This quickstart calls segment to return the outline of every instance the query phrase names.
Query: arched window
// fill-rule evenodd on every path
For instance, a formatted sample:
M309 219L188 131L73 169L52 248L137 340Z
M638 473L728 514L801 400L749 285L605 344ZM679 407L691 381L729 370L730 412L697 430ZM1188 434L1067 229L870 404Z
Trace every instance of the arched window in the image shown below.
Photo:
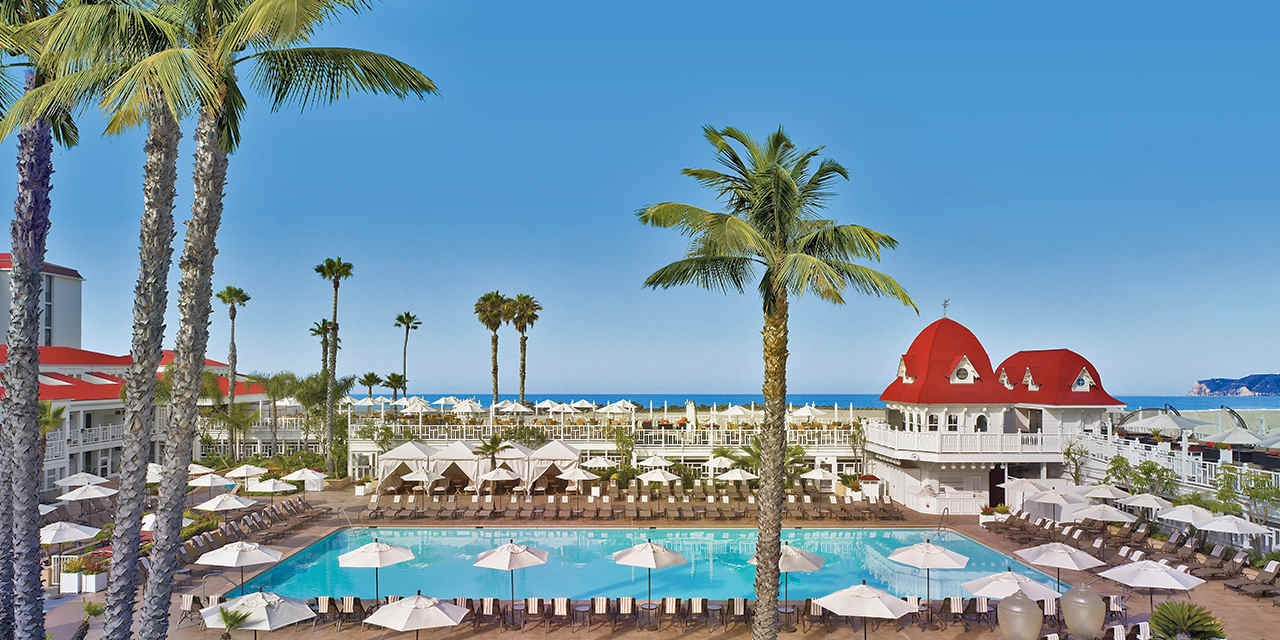
M959 416L955 414L949 414L947 417L947 430L951 432L958 431L958 420Z
M976 418L975 425L975 432L987 432L988 428L988 421L986 415L980 415Z
M937 431L939 424L938 414L930 414L928 417L928 431Z

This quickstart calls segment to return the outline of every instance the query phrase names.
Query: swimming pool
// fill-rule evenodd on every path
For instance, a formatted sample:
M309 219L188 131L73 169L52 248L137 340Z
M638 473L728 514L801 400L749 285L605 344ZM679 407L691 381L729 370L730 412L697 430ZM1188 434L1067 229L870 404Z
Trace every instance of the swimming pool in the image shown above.
M511 540L549 551L548 564L515 571L516 596L587 598L600 595L645 597L646 570L613 564L610 553L649 539L683 553L689 564L653 571L653 596L725 598L753 596L754 567L746 563L756 549L755 529L616 529L464 528L358 528L340 529L248 581L247 590L262 588L288 597L312 598L318 595L374 597L373 570L340 568L336 557L375 539L412 550L416 559L379 570L380 595L411 595L419 591L432 597L509 597L510 583L508 573L471 566L478 554ZM894 549L928 540L971 558L965 570L932 570L932 597L967 596L960 583L1010 568L1053 588L1054 578L956 532L927 529L784 529L783 540L827 559L822 571L790 575L791 600L820 596L865 580L868 584L898 595L925 595L925 572L886 559Z

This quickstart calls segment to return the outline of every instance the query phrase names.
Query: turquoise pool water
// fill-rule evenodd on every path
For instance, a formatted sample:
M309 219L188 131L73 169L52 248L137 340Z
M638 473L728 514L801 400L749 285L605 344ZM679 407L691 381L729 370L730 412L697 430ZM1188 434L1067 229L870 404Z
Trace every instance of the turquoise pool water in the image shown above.
M757 546L755 529L682 529L380 528L341 529L248 581L248 590L260 588L290 597L311 598L318 595L374 597L374 570L339 568L337 556L375 539L413 550L414 560L379 570L380 595L410 595L419 591L432 597L509 597L510 586L508 573L471 566L478 554L510 540L549 551L548 564L515 571L516 596L589 598L596 595L645 597L646 570L613 564L610 553L649 539L682 552L689 564L653 571L653 596L725 598L753 596L754 567L747 563ZM925 572L887 560L892 550L928 539L970 558L965 570L932 570L932 597L967 596L960 583L1010 568L1053 588L1054 578L956 532L918 529L805 529L785 529L782 537L794 545L827 558L823 570L813 573L793 573L790 580L791 600L820 596L861 581L898 595L925 595Z

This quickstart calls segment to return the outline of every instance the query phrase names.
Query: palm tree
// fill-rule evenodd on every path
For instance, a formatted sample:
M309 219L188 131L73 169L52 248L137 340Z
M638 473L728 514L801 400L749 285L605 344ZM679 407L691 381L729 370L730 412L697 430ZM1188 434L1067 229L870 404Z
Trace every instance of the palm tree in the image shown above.
M40 411L39 422L40 437L39 446L40 459L44 461L44 456L47 446L47 438L48 434L56 430L60 429L65 418L66 405L62 405L54 407L51 402L41 400L39 404Z
M512 448L510 444L504 442L502 434L494 434L486 439L481 440L475 451L476 455L482 457L488 457L491 463L490 469L497 468L496 456L503 451Z
M241 459L240 451L234 445L238 440L238 436L246 434L258 420L260 413L246 404L238 405L229 405L226 412L214 414L213 419L224 427L228 434L229 441L233 444L230 457L233 461Z
M525 400L526 358L527 332L539 318L538 312L542 310L540 303L530 295L521 293L509 302L510 307L509 313L513 327L520 333L520 364L519 373L520 381L519 400L522 404Z
M748 442L736 450L729 447L715 447L712 452L712 457L721 456L733 461L732 468L740 468L758 474L764 466L763 459L763 451L759 436L752 436ZM787 447L784 457L783 474L789 483L807 470L808 466L805 461L806 451L799 445L792 445Z
M889 276L853 261L879 259L882 250L897 247L896 239L858 225L839 225L818 215L831 195L830 187L838 178L848 178L845 168L828 158L813 166L822 148L799 152L780 128L761 144L737 129L705 127L703 131L724 170L687 168L682 172L717 194L727 208L727 213L715 213L695 206L666 202L643 208L636 214L641 223L662 228L675 227L692 238L686 257L655 271L645 282L646 287L663 288L691 284L719 292L743 292L751 279L762 270L757 287L762 299L765 418L760 437L761 477L756 582L757 607L753 629L753 640L772 640L777 634L778 563L786 446L785 413L789 298L809 292L838 305L847 286L866 295L887 296L915 308L905 290Z
M509 300L497 291L492 291L481 296L474 305L474 312L482 325L491 332L491 364L492 386L492 403L496 404L498 400L498 331L502 324L511 320Z
M231 640L233 636L231 632L239 629L246 624L252 612L230 609L219 607L219 618L224 630L220 637L220 640Z
M419 329L421 325L419 318L411 312L406 311L396 316L393 327L404 327L404 338L402 352L402 375L407 378L407 345L410 331Z
M335 437L333 413L335 397L334 393L333 380L336 375L336 347L338 336L338 321L337 317L339 288L341 281L351 277L353 273L353 264L343 261L341 257L328 258L314 267L315 273L321 278L331 282L333 290L328 360L326 369L329 375L330 381L327 387L325 422L329 445L326 449L327 467L330 472L336 470L332 444Z
M228 361L230 382L228 391L229 405L235 405L235 389L237 357L235 338L235 326L238 306L244 306L251 298L243 289L228 285L216 294L217 299L227 305L230 325Z
M280 455L278 440L278 419L277 402L294 394L298 385L298 380L296 375L290 372L280 372L273 374L260 374L256 377L264 385L264 392L270 402L270 415L272 439L272 451L274 455Z
M320 338L322 347L321 370L322 373L328 371L328 352L332 331L331 322L327 319L322 319L317 321L310 327L309 332L311 336Z
M399 390L407 390L407 379L402 375L398 373L390 373L381 379L383 386L392 390L393 396L393 401L399 398L397 394Z
M360 377L358 381L358 385L366 387L368 395L368 398L372 399L373 387L383 385L383 378L374 372L367 372Z

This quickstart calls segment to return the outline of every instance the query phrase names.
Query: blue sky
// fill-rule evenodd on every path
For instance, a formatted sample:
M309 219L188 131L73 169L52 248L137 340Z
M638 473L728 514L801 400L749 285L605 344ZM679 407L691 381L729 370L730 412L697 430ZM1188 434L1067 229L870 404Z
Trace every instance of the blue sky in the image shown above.
M487 391L489 337L470 310L484 291L531 292L546 308L528 343L531 392L759 392L759 302L750 296L643 290L642 279L685 249L676 233L641 227L632 216L637 207L667 199L715 205L680 169L714 163L699 126L732 124L761 136L782 123L799 146L822 146L852 173L830 206L832 217L893 234L903 244L880 265L900 280L921 306L920 316L884 300L856 299L841 308L805 298L792 308L790 386L792 392L879 392L893 375L898 355L950 297L952 316L974 330L997 362L1016 349L1067 346L1093 360L1113 393L1183 393L1198 378L1272 372L1280 349L1273 337L1280 287L1273 275L1280 137L1273 8L1205 11L1204 5L1110 4L1032 7L1016 3L909 8L837 2L784 12L777 3L387 3L320 33L320 42L374 48L416 64L438 83L442 94L421 102L368 96L308 112L270 112L255 98L231 166L214 288L239 285L254 297L237 324L242 368L311 371L320 355L306 328L329 311L329 287L312 273L312 265L333 254L355 263L355 277L342 287L342 373L399 370L401 338L391 319L409 309L425 321L410 340L410 391ZM84 345L107 352L127 352L140 201L141 135L96 138L102 119L87 113L80 147L57 153L50 259L85 272ZM502 331L502 390L516 390L517 334ZM179 233L190 208L190 123L180 159ZM210 356L224 358L227 339L225 308L213 318ZM0 185L0 198L12 202L11 179Z

